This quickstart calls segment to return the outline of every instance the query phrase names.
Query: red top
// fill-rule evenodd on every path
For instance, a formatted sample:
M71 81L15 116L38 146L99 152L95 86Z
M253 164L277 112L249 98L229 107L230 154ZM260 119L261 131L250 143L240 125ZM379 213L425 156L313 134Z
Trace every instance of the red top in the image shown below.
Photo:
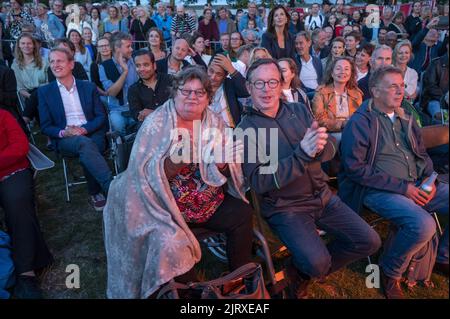
M202 34L205 40L215 41L219 41L219 32L218 27L216 22L213 18L209 23L210 24L206 25L205 24L203 20L199 22L198 31L198 32Z
M29 143L25 134L13 116L7 111L0 109L0 180L9 175L19 170L29 167L29 163L27 156L29 149Z

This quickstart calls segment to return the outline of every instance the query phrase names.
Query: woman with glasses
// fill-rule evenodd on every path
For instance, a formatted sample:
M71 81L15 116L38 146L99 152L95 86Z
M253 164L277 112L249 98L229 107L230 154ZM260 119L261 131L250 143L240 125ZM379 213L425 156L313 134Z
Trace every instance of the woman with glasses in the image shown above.
M194 265L201 259L200 245L190 229L199 227L226 234L227 254L230 271L250 262L252 242L252 209L245 198L241 165L230 160L244 150L240 142L224 143L224 122L208 109L212 95L211 83L206 72L197 67L187 67L174 76L172 98L153 112L143 123L136 138L127 170L116 178L110 185L104 216L108 277L107 298L147 298L153 294L164 284L174 278L176 282L197 281ZM203 157L207 153L212 155L208 160ZM213 128L217 135L208 134ZM226 158L218 153L229 154Z
M284 6L278 5L271 10L268 17L268 24L267 31L262 35L261 46L267 48L273 58L278 59L286 57L293 57L295 53L294 37L288 31L289 29L290 17L288 12Z
M318 121L320 126L326 127L329 132L340 133L343 129L349 118L362 103L362 92L357 86L355 69L353 61L347 57L339 57L332 62L328 71L325 76L324 83L317 88L312 102L312 107L315 117ZM340 140L338 133L335 137Z
M163 38L163 34L161 30L156 27L149 29L148 37L148 41L149 49L153 54L155 58L155 61L161 60L165 58L166 58L167 54L166 49L166 44Z
M230 39L229 52L228 52L232 62L236 62L237 60L237 52L240 47L244 44L244 38L243 38L241 33L237 31L236 31L232 33L231 32Z
M103 62L112 58L112 51L110 45L110 41L106 38L103 37L98 39L97 44L97 52L96 59L92 63L90 67L91 80L96 84L100 95L102 96L107 96L107 94L100 79L99 70L99 65Z

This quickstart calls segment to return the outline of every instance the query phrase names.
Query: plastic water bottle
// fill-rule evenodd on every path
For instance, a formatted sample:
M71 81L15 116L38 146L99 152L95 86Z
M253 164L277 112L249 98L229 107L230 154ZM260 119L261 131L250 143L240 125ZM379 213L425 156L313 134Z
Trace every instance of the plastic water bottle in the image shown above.
M432 192L433 186L435 182L438 175L438 173L434 172L433 172L429 178L428 178L426 182L422 183L420 187L422 190L428 194L429 194Z

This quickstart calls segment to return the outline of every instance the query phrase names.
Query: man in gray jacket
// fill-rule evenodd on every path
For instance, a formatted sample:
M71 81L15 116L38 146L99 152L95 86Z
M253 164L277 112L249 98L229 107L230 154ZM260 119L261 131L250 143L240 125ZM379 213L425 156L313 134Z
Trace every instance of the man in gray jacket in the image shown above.
M261 59L252 64L247 73L247 89L251 95L253 106L241 120L239 127L244 130L247 141L245 148L243 171L249 185L260 197L262 213L272 229L292 253L292 262L286 270L293 298L305 298L309 279L323 277L354 261L372 254L380 248L380 240L378 235L369 225L332 193L327 183L328 178L321 168L321 163L333 158L336 151L335 140L326 133L326 129L318 126L304 104L298 103L285 103L280 100L282 76L281 71L274 59ZM317 228L324 230L336 239L326 246L318 234Z

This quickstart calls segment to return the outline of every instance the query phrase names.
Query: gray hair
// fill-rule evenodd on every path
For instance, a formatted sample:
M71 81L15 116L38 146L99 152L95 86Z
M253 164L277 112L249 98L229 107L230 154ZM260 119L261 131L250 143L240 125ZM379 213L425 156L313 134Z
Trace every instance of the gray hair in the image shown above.
M371 58L372 62L374 62L376 60L377 52L380 51L386 50L391 52L391 55L393 51L392 48L384 44L382 45L377 45L373 51Z
M403 72L398 68L394 66L390 65L388 66L381 67L371 72L371 75L369 79L369 89L370 91L375 87L380 84L384 77L388 74L398 74L402 76L403 78Z
M202 84L206 92L207 92L208 100L210 100L213 94L211 83L209 78L204 68L200 68L195 66L190 66L185 68L180 71L175 75L172 83L171 92L171 96L173 99L176 95L179 88L187 82L193 80L198 79Z

